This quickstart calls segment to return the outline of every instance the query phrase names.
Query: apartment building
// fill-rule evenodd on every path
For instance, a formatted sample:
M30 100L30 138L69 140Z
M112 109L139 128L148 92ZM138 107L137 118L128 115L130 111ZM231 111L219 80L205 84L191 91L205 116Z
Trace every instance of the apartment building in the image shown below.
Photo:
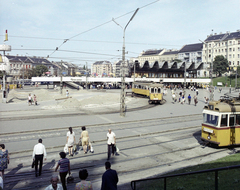
M25 76L28 70L31 69L35 68L38 65L43 65L47 66L48 69L51 74L54 68L54 67L51 62L44 58L40 57L32 56L34 57L27 56L23 56L15 55L17 56L9 55L9 54L4 56L6 57L4 58L8 68L8 74L12 75L14 79L15 79L23 78L23 74L25 79L27 77L29 76Z
M184 62L186 61L187 62L194 63L192 62L197 63L203 62L202 61L202 53L203 43L197 43L195 44L191 44L185 45L179 50L178 55L178 59Z
M93 63L91 67L91 71L92 75L97 76L107 76L112 74L112 64L108 61L98 61L94 63Z
M228 61L230 67L239 66L240 64L240 30L235 31L237 32L229 32L217 34L216 33L209 36L207 38L204 42L202 53L202 61L208 63L211 63L214 59L215 57L219 55L223 55ZM209 65L210 68L210 64Z

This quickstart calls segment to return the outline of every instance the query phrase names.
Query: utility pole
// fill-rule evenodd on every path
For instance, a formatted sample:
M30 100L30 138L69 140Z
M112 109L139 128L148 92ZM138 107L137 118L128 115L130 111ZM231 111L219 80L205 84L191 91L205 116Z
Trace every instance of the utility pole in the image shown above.
M134 62L134 83L135 81L135 74L136 66L136 62Z
M121 89L120 106L120 116L125 117L126 108L125 101L125 31L127 27L132 20L138 11L139 9L138 7L126 25L123 32L123 43L122 54L122 58L121 75L122 75L121 78ZM117 24L115 21L114 22Z
M1 66L2 67L3 77L2 92L2 103L6 103L7 101L7 93L5 83L6 83L5 79L6 81L6 72L7 66L5 54L5 51L11 51L11 46L9 45L5 45L5 41L8 41L8 34L6 29L4 44L2 45L0 45L0 51L3 51L3 56L4 60Z
M88 63L86 61L86 90L88 90Z
M62 83L62 59L61 61L60 74L60 94L62 95L63 84Z
M186 95L186 62L185 60L184 67L184 98Z

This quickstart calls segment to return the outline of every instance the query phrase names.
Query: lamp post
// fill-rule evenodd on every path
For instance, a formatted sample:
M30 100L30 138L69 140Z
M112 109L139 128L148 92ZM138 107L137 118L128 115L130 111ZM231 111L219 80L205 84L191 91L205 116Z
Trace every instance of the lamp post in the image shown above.
M234 67L234 71L236 71L235 78L235 91L237 87L237 67Z
M186 62L185 60L184 69L184 97L186 93Z
M60 73L60 94L62 95L63 84L62 83L62 60L61 60Z
M136 62L134 62L134 81L135 83L135 78L136 66Z
M120 106L120 116L125 117L126 106L125 103L125 31L130 22L132 21L137 12L138 12L139 8L138 7L126 25L123 31L123 40L122 57L121 74L121 89ZM122 28L118 23L117 24L113 18L113 20L114 22Z

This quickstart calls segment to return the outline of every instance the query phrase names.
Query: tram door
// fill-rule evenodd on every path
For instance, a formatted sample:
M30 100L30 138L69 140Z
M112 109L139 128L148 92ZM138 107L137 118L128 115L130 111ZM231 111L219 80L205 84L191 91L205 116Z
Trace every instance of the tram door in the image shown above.
M240 114L230 114L229 119L230 135L230 144L234 145L235 144L240 144Z

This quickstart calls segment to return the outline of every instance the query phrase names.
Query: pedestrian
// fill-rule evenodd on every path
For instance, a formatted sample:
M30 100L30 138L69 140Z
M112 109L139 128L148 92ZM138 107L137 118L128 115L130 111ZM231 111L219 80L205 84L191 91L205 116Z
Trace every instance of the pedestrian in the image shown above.
M35 163L35 176L38 177L38 175L41 176L42 169L43 159L43 157L46 162L46 159L47 155L45 147L42 143L42 139L39 139L37 144L34 146L33 153L32 158L33 156L33 160ZM39 173L38 170L38 162L40 162L39 165Z
M88 171L85 169L81 170L79 172L79 177L81 181L82 182L77 183L75 187L75 190L92 190L93 188L92 189L92 185L91 181L86 181L86 180L88 176Z
M59 173L63 189L66 190L67 190L66 183L66 177L69 172L69 176L71 174L70 169L70 162L68 158L66 158L66 153L64 152L60 152L59 154L61 159L59 160L57 165L55 169L55 171L56 173L60 165L60 168Z
M9 84L8 83L7 92L9 95L10 88Z
M175 93L174 92L172 95L172 100L174 104L176 97Z
M82 140L82 145L84 153L86 154L87 152L87 148L89 144L89 138L88 131L86 131L86 127L84 125L82 128L82 132L80 138L81 142Z
M72 127L69 127L69 131L67 133L67 143L69 154L69 156L73 156L73 148L75 141L75 134L72 130Z
M69 98L69 93L67 89L66 92L66 97Z
M209 98L205 97L204 96L205 102L205 104L208 104Z
M63 188L61 184L58 184L59 180L58 176L57 175L53 175L51 178L50 183L51 181L51 185L50 185L44 190L63 190Z
M32 99L31 94L29 94L28 99L28 104L29 106L32 105Z
M196 106L198 102L197 96L195 94L194 99L194 100L195 106Z
M109 162L105 162L105 168L106 170L102 176L102 179L101 190L117 190L118 176L117 172L116 171L111 169L111 163Z
M109 160L111 155L111 149L112 151L112 156L114 156L115 148L116 141L116 137L115 133L110 130L112 129L109 129L107 135L108 152L108 156L107 160Z
M188 102L190 106L191 100L191 95L189 93L188 98Z
M0 144L0 173L2 176L3 178L4 174L4 170L7 169L9 162L9 156L8 151L9 150L5 149L5 145L4 144Z
M198 90L199 89L196 89L196 93L197 97L199 93Z
M34 99L33 97L34 101L34 105L37 105L37 98L35 94L34 95Z
M181 104L184 104L185 102L185 97L186 96L182 95Z

